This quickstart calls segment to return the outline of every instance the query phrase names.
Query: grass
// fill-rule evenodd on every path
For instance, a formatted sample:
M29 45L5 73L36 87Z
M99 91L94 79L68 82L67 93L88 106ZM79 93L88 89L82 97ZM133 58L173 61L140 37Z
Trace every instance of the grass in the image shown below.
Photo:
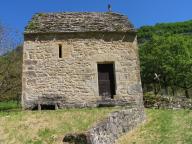
M146 123L142 125L138 128L134 130L126 135L122 136L118 141L117 144L191 144L192 142L192 111L188 110L176 110L178 111L170 110L159 110L147 109L146 111L147 115L147 119Z
M105 117L109 113L118 109L116 108L96 108L92 109L67 109L55 111L14 111L0 112L0 144L59 144L61 143L65 133L84 132L89 128L95 123L99 121ZM146 109L147 119L146 123L135 129L131 132L123 136L118 140L116 144L192 144L192 111L188 110L160 110Z
M0 102L0 111L7 110L20 109L20 104L17 103L17 101L9 101L5 102Z
M40 111L42 112L34 111L26 111L4 112L0 112L0 144L54 144L58 144L62 143L62 141L64 134L68 133L81 132L85 131L89 128L95 123L102 119L111 112L119 108L95 108L93 109L68 109L53 111Z

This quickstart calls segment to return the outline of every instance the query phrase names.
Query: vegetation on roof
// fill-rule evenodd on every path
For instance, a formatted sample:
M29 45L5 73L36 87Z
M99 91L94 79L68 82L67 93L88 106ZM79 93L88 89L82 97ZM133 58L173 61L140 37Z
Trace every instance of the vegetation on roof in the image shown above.
M28 25L27 29L31 31L33 31L38 28L39 24L33 21L31 21Z

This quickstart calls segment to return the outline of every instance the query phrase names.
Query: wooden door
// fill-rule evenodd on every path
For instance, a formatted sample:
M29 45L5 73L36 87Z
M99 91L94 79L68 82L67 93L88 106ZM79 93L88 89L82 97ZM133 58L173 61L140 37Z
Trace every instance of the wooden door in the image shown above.
M99 91L99 95L103 97L105 99L109 98L113 98L113 97L115 94L115 87L114 72L113 64L98 64L98 75Z

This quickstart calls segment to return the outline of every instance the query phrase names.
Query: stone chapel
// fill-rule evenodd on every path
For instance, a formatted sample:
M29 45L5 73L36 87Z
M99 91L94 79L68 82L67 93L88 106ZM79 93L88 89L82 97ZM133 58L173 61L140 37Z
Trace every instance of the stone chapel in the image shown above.
M136 30L126 16L118 13L108 12L62 12L60 13L41 13L34 15L32 19L25 29L24 36L23 61L22 80L22 104L24 109L33 109L39 107L44 108L48 107L61 108L75 107L79 108L84 107L110 106L123 105L142 105L143 101L143 97L141 83L137 39Z

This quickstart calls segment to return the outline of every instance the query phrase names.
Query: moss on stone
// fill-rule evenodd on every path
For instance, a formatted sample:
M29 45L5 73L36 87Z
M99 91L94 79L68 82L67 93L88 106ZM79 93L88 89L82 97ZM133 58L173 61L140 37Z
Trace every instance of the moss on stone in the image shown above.
M47 14L42 13L38 13L37 16L42 17L40 16L45 16Z
M37 27L38 29L39 24L33 21L31 21L28 26L27 29L27 31L32 31L36 29Z

